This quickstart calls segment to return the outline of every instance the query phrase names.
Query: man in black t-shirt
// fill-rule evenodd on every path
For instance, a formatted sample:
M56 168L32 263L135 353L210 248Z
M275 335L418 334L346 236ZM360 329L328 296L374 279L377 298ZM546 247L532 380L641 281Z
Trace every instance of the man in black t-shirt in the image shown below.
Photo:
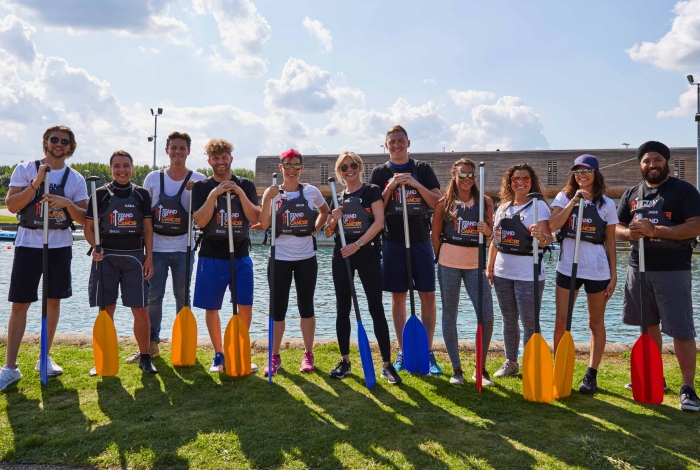
M213 171L213 176L194 184L192 191L192 208L194 220L204 233L199 254L193 305L206 310L206 322L210 337L216 353L209 373L219 373L224 371L224 359L219 311L221 309L226 288L231 288L230 259L227 224L231 223L238 235L234 236L235 277L238 314L250 329L252 313L254 278L252 262L249 256L250 241L247 234L249 224L257 224L261 209L258 205L258 197L254 182L231 174L231 169L233 145L224 139L212 139L204 148ZM231 222L227 218L226 191L231 193ZM257 371L257 366L252 363L251 368L253 372Z
M151 212L151 200L148 191L131 183L133 159L126 151L119 150L110 157L110 167L114 181L96 190L95 194L91 195L87 211L84 232L86 240L94 249L95 245L95 223L99 224L101 252L93 251L93 265L90 273L89 290L89 299L91 308L99 305L99 290L103 291L106 312L113 318L120 289L123 305L131 308L134 319L134 334L138 344L140 355L139 367L145 372L158 373L152 363L149 349L150 323L148 312L148 281L153 275L152 253L153 235ZM97 263L102 263L102 286L98 285ZM93 197L97 200L97 215L93 211ZM97 375L94 367L89 374Z
M434 207L441 197L439 183L432 168L425 162L417 161L408 157L408 149L410 145L405 129L400 126L394 126L387 132L385 145L390 154L390 161L373 169L369 182L378 186L383 190L382 194L385 204L385 218L384 241L382 252L382 279L384 291L391 292L392 298L392 317L400 349L394 365L397 371L404 369L402 336L406 320L406 298L409 287L406 274L407 268L401 194L399 186L406 186L406 197L413 283L421 301L421 319L427 331L430 354L430 373L437 376L442 372L435 359L432 349L436 318L435 275L434 258L430 235L428 207Z
M691 258L696 236L700 236L700 193L689 183L669 176L670 149L660 142L650 141L639 147L637 155L643 180L638 186L631 187L623 194L618 209L619 224L616 229L617 240L631 241L633 246L627 271L623 309L623 323L631 325L640 325L640 293L638 240L644 236L646 283L642 288L645 299L645 321L648 326L648 332L661 351L662 343L661 331L672 337L683 378L680 392L681 410L700 411L700 405L694 386L696 355L695 331L693 319L692 298ZM639 206L651 208L643 220L636 220L630 212ZM631 383L625 386L631 390Z

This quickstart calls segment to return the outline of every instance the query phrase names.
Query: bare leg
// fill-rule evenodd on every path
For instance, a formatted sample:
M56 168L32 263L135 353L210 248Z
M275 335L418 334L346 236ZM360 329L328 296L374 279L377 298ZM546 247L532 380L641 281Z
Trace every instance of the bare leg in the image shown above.
M694 387L694 383L696 364L696 343L694 338L688 339L674 339L674 346L683 377L683 381L682 385Z
M659 351L662 351L662 337L660 329L660 325L651 325L653 326L648 326L648 333L653 341L658 345Z
M556 315L554 335L554 351L556 352L560 341L566 330L566 324L568 308L569 295L570 291L561 287L556 286L555 296L556 300ZM574 294L576 300L578 294L578 290Z
M308 318L300 318L300 327L306 351L312 351L313 347L314 339L316 324L316 320L315 316Z
M274 331L273 350L273 354L278 355L280 354L280 350L281 344L284 334L286 323L285 321L274 321Z
M604 351L606 343L606 332L604 319L606 306L605 291L587 295L588 303L589 327L591 331L590 344L590 350L589 367L597 370L600 364Z
M428 338L428 347L432 352L433 346L433 340L436 323L436 295L434 291L430 292L418 292L421 303L421 320L424 325L425 326Z
M223 353L222 341L221 326L220 318L218 310L206 310L205 318L207 327L211 341L216 353Z
M27 311L31 303L12 303L12 307L8 324L8 335L5 366L14 369L16 364L17 357L20 346L26 327L26 319Z
M252 305L242 305L238 304L238 314L247 326L248 330L250 330L252 319Z
M140 354L150 354L150 319L148 315L148 307L137 307L139 308L132 307L131 309L134 317L134 325L133 329L135 337L139 347Z
M392 310L392 318L400 350L403 350L403 345L402 336L406 321L406 302L407 292L402 293L391 293L392 301L391 312Z

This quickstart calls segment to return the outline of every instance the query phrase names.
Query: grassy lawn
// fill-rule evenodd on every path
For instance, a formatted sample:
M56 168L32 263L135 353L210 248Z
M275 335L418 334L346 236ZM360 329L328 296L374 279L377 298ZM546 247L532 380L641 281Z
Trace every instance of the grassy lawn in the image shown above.
M159 376L143 376L135 365L123 364L117 378L90 378L87 373L92 365L92 349L59 344L51 354L66 372L43 389L33 368L38 352L38 346L22 345L19 365L26 377L0 396L0 461L60 463L69 465L132 468L166 467L219 468L387 468L441 469L456 468L700 468L700 414L679 411L677 393L667 395L663 405L649 406L636 403L622 386L628 379L628 356L606 356L598 374L601 390L594 398L573 392L566 400L549 405L524 402L519 378L502 379L479 395L471 381L463 387L449 385L449 363L445 355L438 359L448 375L440 377L405 377L402 387L391 386L381 379L372 391L365 389L357 349L350 355L355 374L339 381L326 375L338 359L337 347L329 346L316 349L317 374L299 373L300 350L287 350L282 353L284 368L269 387L261 372L239 380L207 374L213 351L202 349L193 368L172 368L167 350L154 362L161 372ZM681 384L676 358L668 355L665 360L668 385L676 391ZM581 379L587 364L577 362L575 382ZM494 371L502 362L497 356L489 360L488 369ZM475 357L465 354L470 377ZM262 367L267 355L255 354L254 361ZM0 357L4 357L5 346L0 344ZM132 351L121 350L122 358Z
M0 223L5 224L17 224L17 217L15 216L10 216L0 215Z

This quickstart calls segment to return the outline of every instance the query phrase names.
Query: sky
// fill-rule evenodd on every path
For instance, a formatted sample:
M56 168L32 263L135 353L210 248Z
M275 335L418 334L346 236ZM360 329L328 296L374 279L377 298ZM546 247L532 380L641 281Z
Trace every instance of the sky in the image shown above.
M66 124L74 130L79 146L71 162L106 161L115 149L128 150L139 164L152 164L154 121L149 108L164 108L158 121L157 164L166 165L165 138L172 131L188 132L194 138L188 167L206 167L205 144L210 138L225 138L234 144L234 167L254 168L256 156L278 154L292 146L305 154L336 154L349 149L361 154L380 152L386 130L396 123L407 128L413 152L621 148L623 142L635 147L648 140L659 140L670 146L696 146L697 89L684 78L688 73L700 77L700 0L673 2L660 0L564 2L552 1L369 1L340 2L251 0L0 0L0 165L41 157L41 135L52 124Z

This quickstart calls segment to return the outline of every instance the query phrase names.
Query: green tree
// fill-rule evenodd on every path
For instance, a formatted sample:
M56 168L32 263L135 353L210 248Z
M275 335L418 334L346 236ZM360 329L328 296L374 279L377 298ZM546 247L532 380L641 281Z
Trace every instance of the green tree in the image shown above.
M237 176L246 178L250 180L250 181L254 181L255 177L254 171L249 169L243 168L237 168L232 170L232 173ZM213 171L210 166L209 168L198 168L196 171L203 174L207 177L213 176Z

